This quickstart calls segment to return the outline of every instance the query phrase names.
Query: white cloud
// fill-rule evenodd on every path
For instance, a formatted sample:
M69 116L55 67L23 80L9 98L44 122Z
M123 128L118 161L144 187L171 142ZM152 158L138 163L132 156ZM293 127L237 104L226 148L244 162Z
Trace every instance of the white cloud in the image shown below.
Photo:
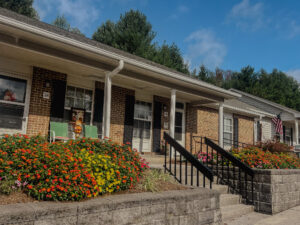
M38 0L34 2L34 6L37 10L42 20L46 17L53 14L58 15L65 15L70 21L72 27L77 27L80 29L84 29L89 27L90 21L94 21L98 19L99 14L99 10L95 8L95 4L90 0L51 0L53 1L45 0Z
M299 83L300 81L300 69L296 69L292 70L286 71L286 75L287 73L288 75L294 77Z
M174 13L170 15L169 19L175 20L177 19L182 15L187 13L188 11L189 13L189 8L187 6L183 5L179 5L176 9Z
M289 38L293 38L299 35L300 33L300 24L295 21L296 20L291 20L286 27L288 28L287 37Z
M245 30L251 30L253 31L263 27L268 21L268 20L264 18L264 7L263 3L250 4L250 0L242 0L241 2L233 6L233 7L230 12L227 16L227 22L232 23L234 23L237 27L242 29Z
M226 46L218 40L216 39L215 35L211 30L205 29L201 29L194 32L189 35L185 40L188 45L187 54L186 52L185 58L189 63L192 69L199 66L203 64L209 68L214 69L222 64L223 60L227 53Z

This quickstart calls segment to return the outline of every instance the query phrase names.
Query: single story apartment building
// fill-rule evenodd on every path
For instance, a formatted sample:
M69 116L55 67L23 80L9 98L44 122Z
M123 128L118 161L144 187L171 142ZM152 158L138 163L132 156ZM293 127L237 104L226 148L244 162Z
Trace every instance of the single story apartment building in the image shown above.
M72 131L71 112L74 108L84 110L84 124L97 126L99 134L103 137L107 137L119 143L131 142L133 147L144 153L160 151L164 131L168 132L180 143L192 152L194 137L205 136L214 139L222 146L228 144L228 139L253 144L256 139L255 125L257 120L270 113L258 109L239 100L243 95L235 91L227 90L214 86L150 61L50 25L18 14L0 7L0 134L6 134L21 133L31 135L49 135L49 121L68 123Z
M241 95L239 101L257 108L265 113L265 114L255 121L256 126L261 130L261 135L257 136L255 141L261 141L265 142L265 141L277 139L284 143L285 143L291 146L299 145L299 126L300 112L295 110L273 102L241 91L234 89L230 90ZM283 129L282 134L278 135L275 130L275 125L272 121L272 119L279 115L282 121L282 125Z

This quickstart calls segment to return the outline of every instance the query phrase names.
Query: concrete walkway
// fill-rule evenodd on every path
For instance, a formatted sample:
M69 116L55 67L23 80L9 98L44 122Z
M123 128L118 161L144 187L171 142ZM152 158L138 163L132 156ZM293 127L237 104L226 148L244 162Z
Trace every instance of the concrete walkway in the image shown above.
M276 225L300 225L300 206L299 206L292 208L283 212L279 213L275 215L267 215L254 212L241 217L232 221L224 222L224 225Z

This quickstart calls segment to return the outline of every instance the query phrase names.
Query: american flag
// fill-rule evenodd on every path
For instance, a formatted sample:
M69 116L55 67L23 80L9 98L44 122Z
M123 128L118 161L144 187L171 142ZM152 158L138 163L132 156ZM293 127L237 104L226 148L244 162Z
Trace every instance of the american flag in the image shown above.
M277 116L272 119L272 120L275 125L275 129L276 133L281 134L283 133L282 121L279 113Z

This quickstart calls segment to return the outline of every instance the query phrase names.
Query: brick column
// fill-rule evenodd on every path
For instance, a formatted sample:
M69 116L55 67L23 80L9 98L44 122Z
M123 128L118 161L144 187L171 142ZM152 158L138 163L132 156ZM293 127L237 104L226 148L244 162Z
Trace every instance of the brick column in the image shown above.
M27 129L27 135L37 135L39 134L45 136L48 134L50 117L51 102L52 90L52 79L62 80L66 80L67 76L66 74L48 70L42 68L34 67L33 70L32 83L30 101L28 120ZM43 92L50 92L50 99L44 99L43 97ZM46 80L51 85L48 87L45 86ZM63 99L66 96L62 96Z

